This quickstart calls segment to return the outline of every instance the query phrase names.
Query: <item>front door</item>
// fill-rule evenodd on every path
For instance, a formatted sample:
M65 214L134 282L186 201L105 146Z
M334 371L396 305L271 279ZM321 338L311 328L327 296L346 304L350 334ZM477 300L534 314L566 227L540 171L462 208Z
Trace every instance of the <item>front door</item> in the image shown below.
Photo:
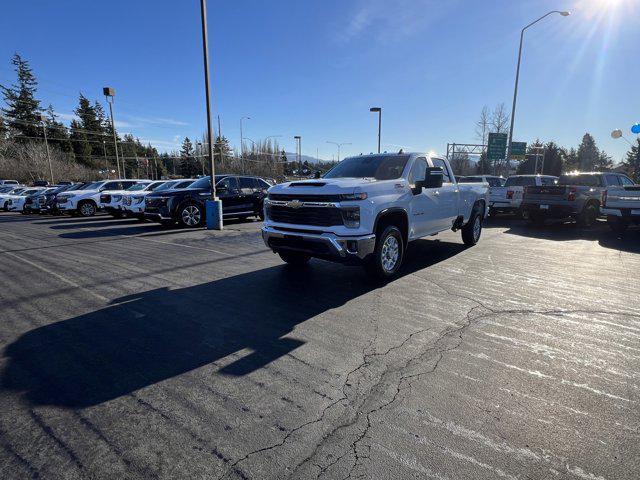
M431 158L434 167L439 167L443 169L443 186L434 190L433 194L437 197L437 208L434 220L434 225L436 229L440 231L446 229L451 228L459 213L458 210L459 189L458 185L454 182L452 172L450 172L444 160L437 158Z
M410 226L409 237L413 239L422 237L431 233L435 230L435 220L434 215L437 208L438 198L438 194L434 194L433 189L422 188L422 192L413 195L410 204ZM414 189L415 180L421 180L425 178L427 166L426 158L420 157L415 160L409 176L409 185Z
M221 200L223 209L223 215L231 215L236 214L241 211L242 201L241 194L238 185L237 177L230 176L222 179L216 184L217 190L217 197Z

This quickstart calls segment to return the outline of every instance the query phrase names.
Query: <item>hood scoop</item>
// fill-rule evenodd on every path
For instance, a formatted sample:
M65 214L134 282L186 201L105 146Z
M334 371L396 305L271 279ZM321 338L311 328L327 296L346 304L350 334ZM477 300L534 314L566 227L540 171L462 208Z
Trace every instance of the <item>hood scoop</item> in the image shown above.
M326 185L326 183L324 182L300 182L296 183L292 183L288 186L293 187L321 187Z

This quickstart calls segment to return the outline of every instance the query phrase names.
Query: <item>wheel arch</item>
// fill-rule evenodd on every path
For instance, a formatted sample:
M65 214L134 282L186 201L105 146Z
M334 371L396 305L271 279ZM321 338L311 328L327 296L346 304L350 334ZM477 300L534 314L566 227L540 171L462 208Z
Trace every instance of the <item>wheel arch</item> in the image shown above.
M409 226L409 218L406 210L400 207L389 207L378 212L374 223L373 232L377 234L381 229L389 225L396 225L402 233L404 246L406 248L408 242Z

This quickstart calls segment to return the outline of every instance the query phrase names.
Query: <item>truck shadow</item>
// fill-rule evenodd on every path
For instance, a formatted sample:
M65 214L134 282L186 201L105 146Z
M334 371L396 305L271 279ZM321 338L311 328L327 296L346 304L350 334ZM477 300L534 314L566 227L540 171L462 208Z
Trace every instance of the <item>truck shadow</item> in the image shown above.
M308 267L298 271L283 264L184 288L170 289L165 287L118 298L99 310L37 328L24 334L5 349L6 365L0 378L4 389L23 393L26 400L33 405L53 405L68 408L83 408L99 404L218 361L246 349L249 353L228 363L224 360L217 370L218 374L234 376L246 375L289 353L305 343L294 334L296 326L383 286L367 282L361 270L315 261ZM465 249L462 244L424 240L414 243L407 255L407 262L401 276L426 268L452 257Z

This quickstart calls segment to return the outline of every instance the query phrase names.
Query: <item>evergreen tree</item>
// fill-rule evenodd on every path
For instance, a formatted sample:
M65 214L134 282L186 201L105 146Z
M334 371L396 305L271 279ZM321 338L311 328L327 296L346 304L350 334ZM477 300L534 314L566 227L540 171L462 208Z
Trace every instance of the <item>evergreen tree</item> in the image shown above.
M640 183L640 137L638 137L635 145L632 145L630 150L627 152L625 160L623 164L629 176L635 181Z
M487 159L487 155L486 152L483 152L480 157L476 167L476 173L479 174L491 174L492 172L491 162Z
M6 122L10 132L18 141L21 137L42 137L42 130L39 126L39 117L42 112L39 100L34 97L37 89L37 81L28 62L17 53L12 57L12 63L15 69L17 76L17 83L9 87L0 85L6 106L0 110L6 118ZM23 138L22 141L30 141L33 139L27 138Z
M197 176L199 171L198 166L193 157L194 151L192 141L186 136L182 144L180 152L180 157L181 157L179 166L181 175L187 178Z
M80 122L74 119L70 122L70 138L73 150L76 160L86 166L92 166L91 147L86 134Z
M73 150L68 131L64 124L58 121L52 105L49 105L46 111L47 117L46 123L47 135L50 145L59 147L58 148L63 152L72 154Z
M594 138L589 133L585 133L581 143L578 148L577 154L578 158L579 170L588 172L594 170L599 161L600 156L600 152L596 145Z
M568 151L564 148L563 155L564 161L564 165L563 172L569 172L574 171L579 169L579 163L578 154L576 149L572 147Z
M604 150L600 150L598 156L597 160L594 166L594 170L599 171L609 171L613 168L613 164L612 157L607 154Z

